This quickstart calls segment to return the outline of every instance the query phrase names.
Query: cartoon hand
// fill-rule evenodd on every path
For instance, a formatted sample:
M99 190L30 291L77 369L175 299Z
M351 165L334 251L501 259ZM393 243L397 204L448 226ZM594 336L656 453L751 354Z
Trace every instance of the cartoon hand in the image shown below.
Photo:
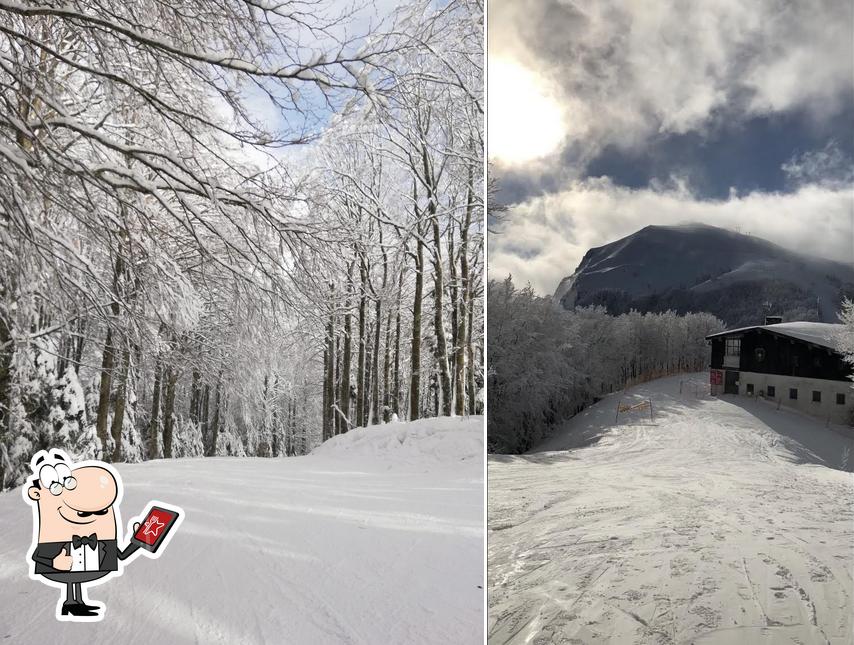
M64 555L62 552L53 559L53 568L57 570L64 571L70 571L72 567L73 561L72 557L67 554L68 548L66 547Z

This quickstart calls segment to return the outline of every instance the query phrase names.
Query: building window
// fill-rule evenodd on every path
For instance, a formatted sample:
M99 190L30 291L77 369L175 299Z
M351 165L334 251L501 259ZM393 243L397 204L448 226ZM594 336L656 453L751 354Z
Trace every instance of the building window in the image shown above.
M768 386L767 387L767 396L770 398L774 398L776 393L775 390L775 386L771 385L770 385Z
M845 394L840 393L836 393L836 404L839 405L845 405Z
M749 382L746 386L747 390L747 395L753 396L754 392L754 385L750 383Z
M815 402L821 402L821 392L819 391L812 391L812 401Z
M795 401L798 397L798 392L797 388L790 388L789 391L789 398Z
M741 339L736 338L726 338L726 347L725 354L729 356L740 356Z

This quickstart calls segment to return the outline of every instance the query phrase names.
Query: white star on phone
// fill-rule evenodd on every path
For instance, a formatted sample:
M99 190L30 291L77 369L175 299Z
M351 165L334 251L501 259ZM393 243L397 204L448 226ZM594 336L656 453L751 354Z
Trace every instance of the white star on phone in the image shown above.
M154 537L158 537L160 529L162 529L165 524L157 521L158 519L156 516L149 519L145 524L143 535L153 535Z

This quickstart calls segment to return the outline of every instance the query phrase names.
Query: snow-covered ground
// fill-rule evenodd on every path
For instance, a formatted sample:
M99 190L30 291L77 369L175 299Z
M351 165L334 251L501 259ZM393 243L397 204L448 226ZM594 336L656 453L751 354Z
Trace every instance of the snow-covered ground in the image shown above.
M854 644L854 441L825 428L821 422L764 402L735 397L697 397L686 376L663 379L629 390L623 403L652 399L655 418L642 411L614 417L620 394L611 395L569 422L537 452L513 457L489 458L488 572L489 643L576 644L833 644ZM707 373L690 377L702 392Z
M123 518L137 514L152 497L183 507L187 517L158 561L141 557L131 562L122 576L89 589L89 598L106 603L105 619L99 623L60 623L53 617L58 590L28 579L25 557L31 538L31 509L23 502L20 489L0 494L0 643L138 643L142 644L215 643L369 644L392 643L478 644L483 642L483 418L472 417L393 424L355 431L325 444L308 457L272 460L224 458L160 461L118 466L125 485Z

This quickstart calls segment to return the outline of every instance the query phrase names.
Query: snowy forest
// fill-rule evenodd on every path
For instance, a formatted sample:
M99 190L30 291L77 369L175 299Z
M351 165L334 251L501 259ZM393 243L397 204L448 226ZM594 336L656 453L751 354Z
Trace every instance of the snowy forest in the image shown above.
M842 310L840 313L840 320L844 326L840 341L840 348L847 362L854 368L854 300L850 300L846 298L842 304ZM851 420L851 425L854 426L854 416ZM851 379L854 380L854 374ZM854 383L851 387L854 388Z
M34 4L0 1L0 490L22 483L32 454L45 447L62 448L75 457L131 462L156 458L226 455L270 457L304 454L322 441L358 426L436 415L462 415L480 412L483 383L483 8L481 0L413 1L389 15L364 20L364 11L328 2L229 0L219 2L139 0L117 3L86 0Z
M488 397L487 449L497 453L521 453L538 444L558 421L571 417L598 400L602 395L619 390L629 385L672 374L704 370L708 367L709 353L706 336L724 329L724 323L709 313L689 313L681 316L672 311L642 314L636 311L616 316L609 315L604 307L580 307L570 311L558 306L549 298L537 296L530 287L517 289L509 276L502 282L490 280L487 289L487 333L489 344L487 389Z

